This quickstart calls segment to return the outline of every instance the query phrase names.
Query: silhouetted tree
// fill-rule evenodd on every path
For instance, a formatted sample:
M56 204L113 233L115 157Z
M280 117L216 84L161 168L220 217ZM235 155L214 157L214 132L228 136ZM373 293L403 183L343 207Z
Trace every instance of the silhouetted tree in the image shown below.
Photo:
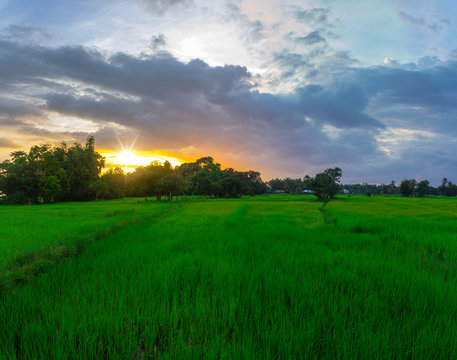
M403 179L400 185L400 193L404 196L411 196L416 190L417 183L415 179Z
M392 179L391 184L388 185L388 193L392 195L398 193L398 190L394 180L393 181Z
M444 196L453 197L457 196L457 185L454 184L445 177L442 179L442 183L438 188L439 192Z
M315 177L309 180L310 184L310 189L314 191L319 200L326 202L333 198L337 194L341 187L339 183L340 179L342 175L342 170L338 167L326 169L323 173L318 173Z
M418 196L422 197L431 193L431 191L430 182L427 180L422 180L424 181L420 181L417 185L417 190Z

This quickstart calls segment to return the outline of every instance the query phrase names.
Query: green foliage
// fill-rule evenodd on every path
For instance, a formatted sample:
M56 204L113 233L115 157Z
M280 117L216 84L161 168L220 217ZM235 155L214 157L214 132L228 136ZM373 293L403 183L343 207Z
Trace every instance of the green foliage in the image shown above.
M287 178L283 179L273 179L266 183L272 191L282 190L287 193L292 194L301 194L306 188L308 184L305 179L297 178L298 179Z
M303 180L299 178L295 179L287 178L284 181L284 191L290 194L301 194L305 188L305 184Z
M327 169L323 173L319 173L313 178L308 178L307 180L310 189L314 191L319 200L326 202L333 198L339 191L341 187L339 183L340 179L342 175L342 170L336 166L335 168Z
M276 178L277 179L273 179L267 182L267 184L270 188L273 191L284 190L284 184L285 180Z
M224 185L223 187L224 174L221 169L220 164L214 163L212 158L202 158L206 161L201 161L202 159L197 160L196 162L200 167L197 172L191 175L189 182L189 189L192 194L204 195L220 197L224 196Z
M128 175L127 181L128 183L130 195L147 197L150 196L156 196L157 200L161 199L162 195L167 195L170 202L173 195L177 195L182 193L182 176L172 168L171 164L167 161L162 164L156 161L147 166L137 168L134 173Z
M186 177L183 179L184 185L184 191L189 194L231 198L243 195L252 195L263 194L266 190L266 186L261 179L259 172L253 171L240 171L230 168L222 170L220 164L214 162L213 157L205 157L197 160L195 163L186 163L181 165L176 171Z
M415 179L403 179L400 185L400 193L404 196L412 196L416 190L417 186L417 183Z
M89 137L84 147L77 143L70 147L65 144L54 148L48 145L33 146L28 153L20 151L11 153L11 158L0 164L0 191L6 195L6 202L16 204L34 204L42 202L46 203L67 200L89 200L93 198L92 191L90 191L90 184L98 179L104 164L104 158L94 150L94 137Z
M318 174L313 178L307 175L303 179L299 178L295 179L288 178L284 179L272 179L267 184L272 192L282 190L287 193L292 194L300 194L305 190L313 190L320 201L327 201L333 198L338 193L341 188L339 183L342 172L340 168L335 168L333 169L328 169L323 172Z
M423 196L431 194L433 190L432 189L430 186L430 182L428 180L424 180L417 183L416 190L418 194L418 196L423 197Z
M398 188L393 180L392 180L390 184L380 184L380 185L364 183L362 184L345 184L344 189L348 190L350 194L366 194L370 193L372 195L394 195L398 194Z
M90 183L89 186L89 190L93 193L95 193L95 198L96 200L100 198L107 198L109 195L110 190L108 184L104 181L101 179L97 179L97 180Z
M187 194L232 198L244 195L256 195L265 193L268 189L257 171L238 171L232 168L224 169L209 156L201 158L192 163L185 163L174 169L168 161L161 163L156 161L147 166L139 167L132 173L127 175L118 167L101 174L105 159L95 151L95 140L91 135L84 146L77 143L70 147L65 144L55 147L49 145L33 146L28 153L19 151L11 154L11 159L0 164L0 194L2 202L13 204L33 204L75 200L112 199L133 196L156 197L159 201L165 195L171 203L173 196Z
M121 198L125 196L126 192L126 177L122 169L118 167L112 168L107 171L101 176L100 180L105 183L107 188L104 194L103 199L112 199Z
M457 185L455 184L454 184L446 178L443 178L442 183L438 188L440 192L443 196L448 196L453 197L457 196Z

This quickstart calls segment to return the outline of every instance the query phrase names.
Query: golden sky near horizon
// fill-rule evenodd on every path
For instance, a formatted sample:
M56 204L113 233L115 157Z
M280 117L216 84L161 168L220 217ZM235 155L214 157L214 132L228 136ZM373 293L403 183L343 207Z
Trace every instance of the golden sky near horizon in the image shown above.
M173 167L178 166L186 161L170 156L168 156L151 152L138 152L134 150L117 151L103 150L97 150L100 154L105 157L105 169L107 170L111 168L119 167L124 170L125 173L132 172L138 167L142 166L146 166L155 161L158 161L162 163L166 161L170 162Z

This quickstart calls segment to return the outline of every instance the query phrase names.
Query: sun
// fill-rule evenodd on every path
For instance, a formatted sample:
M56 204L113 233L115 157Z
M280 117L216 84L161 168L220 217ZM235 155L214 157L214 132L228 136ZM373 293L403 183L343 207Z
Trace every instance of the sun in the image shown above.
M135 167L144 166L150 165L151 159L143 154L139 154L131 150L124 150L120 152L112 155L110 163L117 166L121 167L126 173L134 171Z
M170 162L172 166L179 166L182 162L182 160L171 156L167 156L156 152L138 152L131 150L124 150L119 152L106 150L101 152L101 155L105 157L106 161L107 169L115 167L119 167L126 173L134 172L137 167L143 166L147 166L154 161L158 161L162 163L166 161Z
M123 151L118 154L117 154L115 159L118 164L121 164L125 166L125 167L129 167L129 165L139 165L143 162L141 157L137 156L133 151Z
M156 161L163 163L167 160L173 166L177 166L181 165L183 161L180 159L172 156L159 150L147 151L137 151L133 150L135 144L138 136L131 142L130 146L124 146L125 142L121 141L118 136L118 140L120 148L116 150L112 149L101 150L101 155L105 157L106 169L117 167L121 168L126 173L133 173L137 167L147 166Z

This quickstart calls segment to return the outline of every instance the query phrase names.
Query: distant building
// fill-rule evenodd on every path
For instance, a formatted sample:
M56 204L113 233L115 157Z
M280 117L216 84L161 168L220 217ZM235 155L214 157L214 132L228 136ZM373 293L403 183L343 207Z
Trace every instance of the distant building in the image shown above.
M273 193L276 194L281 194L286 192L283 190L274 190Z
M308 195L307 194L311 195L315 194L315 191L306 189L304 190L303 190L302 194Z
M348 194L351 192L347 189L343 189L343 194Z

